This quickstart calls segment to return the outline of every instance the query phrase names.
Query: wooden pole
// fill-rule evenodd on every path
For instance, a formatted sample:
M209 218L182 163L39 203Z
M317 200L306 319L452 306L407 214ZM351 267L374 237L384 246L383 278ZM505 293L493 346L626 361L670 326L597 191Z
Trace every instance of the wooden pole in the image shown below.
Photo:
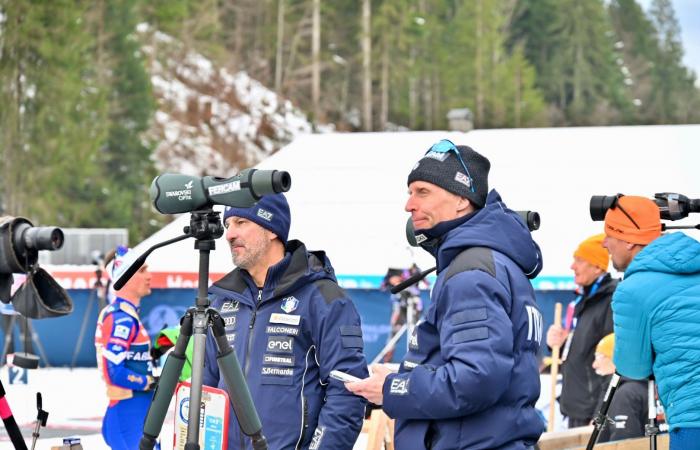
M555 414L556 392L559 364L560 363L559 354L561 345L552 346L551 360L550 383L551 390L550 395L550 401L549 418L547 428L547 432L551 432L554 430ZM558 302L555 304L554 319L554 325L561 326L562 312L562 304Z

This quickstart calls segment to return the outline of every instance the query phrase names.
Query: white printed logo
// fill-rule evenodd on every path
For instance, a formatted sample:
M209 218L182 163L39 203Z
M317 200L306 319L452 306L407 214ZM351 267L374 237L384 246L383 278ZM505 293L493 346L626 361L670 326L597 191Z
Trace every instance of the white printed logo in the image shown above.
M262 370L262 375L288 376L293 376L293 369L291 368L264 367L263 367Z
M454 179L458 182L466 186L466 187L471 189L472 185L471 184L471 179L466 175L460 172L456 172Z
M113 336L118 338L127 339L129 336L130 332L130 328L126 326L121 325L117 325L114 330L113 335Z
M288 314L292 312L297 309L299 302L294 296L289 296L291 297L284 298L282 301L281 309L286 313Z
M192 189L193 185L193 180L191 180L184 185L185 189Z
M541 344L543 329L543 319L541 314L537 308L533 306L526 305L526 309L528 316L528 333L527 340L531 341L534 340L539 344Z
M269 336L267 344L267 351L280 353L293 353L293 343L294 339L292 337L274 336Z
M240 309L240 303L237 301L230 301L223 303L223 304L221 308L221 312L238 312Z
M409 340L409 345L411 349L417 349L419 348L417 330L414 329L414 330Z
M424 157L429 158L437 160L444 163L445 159L450 155L446 152L441 152L429 151Z
M394 378L391 382L390 389L390 394L397 395L404 395L408 394L409 379Z
M231 327L235 326L236 320L236 316L231 316L229 317L224 317L223 320L224 318L225 327Z
M419 245L420 244L428 239L424 234L417 234L419 235L415 235L416 241Z
M238 191L241 189L240 184L240 180L235 181L219 185L210 186L208 189L209 196L228 194L227 193Z
M325 427L320 426L316 428L309 447L309 450L318 450L320 447L325 431Z
M261 208L259 208L257 212L257 216L269 222L272 220L274 214Z

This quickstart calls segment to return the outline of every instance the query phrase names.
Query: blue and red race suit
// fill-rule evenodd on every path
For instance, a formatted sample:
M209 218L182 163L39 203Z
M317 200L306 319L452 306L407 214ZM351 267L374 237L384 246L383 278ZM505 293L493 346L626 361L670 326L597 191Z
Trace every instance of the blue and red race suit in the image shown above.
M138 309L126 299L117 298L114 302L104 308L99 315L95 338L95 342L98 366L106 384L109 403L103 422L103 435L106 442L112 449L131 449L138 448L138 442L142 434L143 425L150 403L152 393L148 391L151 382L152 364L150 353L150 339L138 316Z

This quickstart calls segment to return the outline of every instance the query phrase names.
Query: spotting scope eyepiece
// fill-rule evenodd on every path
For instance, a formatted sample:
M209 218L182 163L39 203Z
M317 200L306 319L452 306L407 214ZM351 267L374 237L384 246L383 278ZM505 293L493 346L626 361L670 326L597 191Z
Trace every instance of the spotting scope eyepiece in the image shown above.
M661 220L668 220L673 221L685 218L691 213L696 213L700 212L700 199L693 199L678 193L664 192L662 193L655 193L653 200L659 208L660 216ZM589 206L590 216L593 221L604 221L606 213L608 209L617 207L619 199L625 195L618 194L613 196L606 196L600 195L591 197Z
M291 184L291 177L287 171L246 169L238 175L228 178L224 178L209 176L202 177L167 173L156 177L153 181L150 188L150 196L157 211L163 214L174 214L202 210L217 204L242 208L250 207L264 195L289 191Z

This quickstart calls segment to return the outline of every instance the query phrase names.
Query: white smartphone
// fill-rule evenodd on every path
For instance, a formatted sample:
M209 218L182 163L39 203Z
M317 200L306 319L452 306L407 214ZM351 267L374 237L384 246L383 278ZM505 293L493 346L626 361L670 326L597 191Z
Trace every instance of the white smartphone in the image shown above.
M337 370L334 370L330 372L330 377L343 382L352 382L361 381L361 379L357 377L351 375Z

